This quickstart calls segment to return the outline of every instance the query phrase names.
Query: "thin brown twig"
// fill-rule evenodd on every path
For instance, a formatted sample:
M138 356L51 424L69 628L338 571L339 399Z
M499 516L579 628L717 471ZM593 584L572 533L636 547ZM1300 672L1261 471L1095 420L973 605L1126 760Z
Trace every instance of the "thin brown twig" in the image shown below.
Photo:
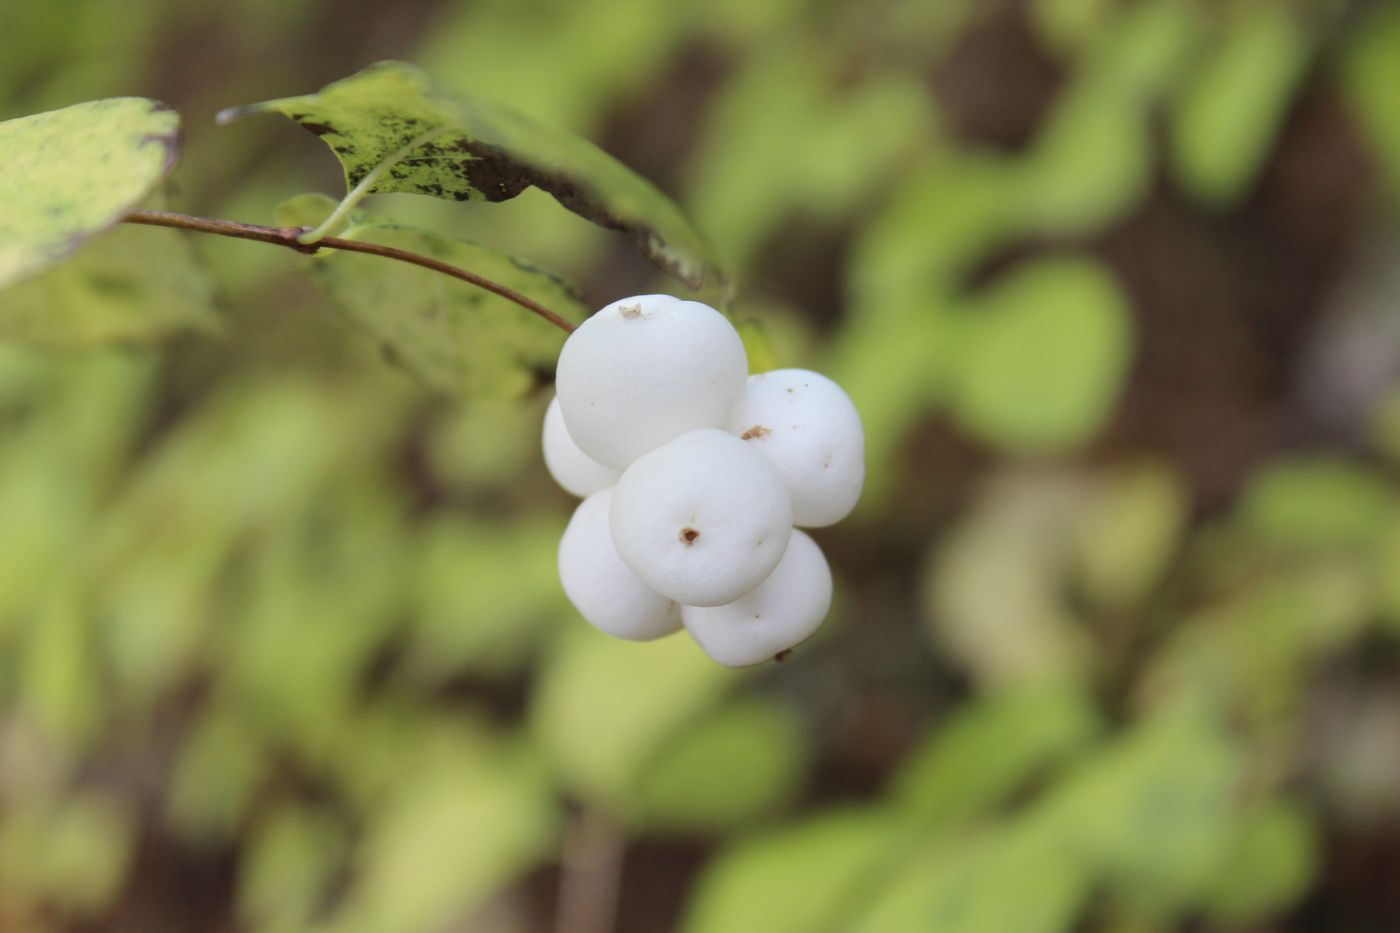
M303 244L297 239L310 228L300 227L276 227L194 216L164 211L138 210L125 217L123 221L139 224L168 227L278 245L306 254L312 254L323 247L378 256L423 267L452 277L489 291L534 313L568 333L574 331L574 325L556 313L520 293L468 270L413 252L389 246L337 237L325 237L312 244Z
M586 807L572 817L565 832L555 919L555 933L610 933L614 929L623 859L627 842L624 830L605 814L593 808Z

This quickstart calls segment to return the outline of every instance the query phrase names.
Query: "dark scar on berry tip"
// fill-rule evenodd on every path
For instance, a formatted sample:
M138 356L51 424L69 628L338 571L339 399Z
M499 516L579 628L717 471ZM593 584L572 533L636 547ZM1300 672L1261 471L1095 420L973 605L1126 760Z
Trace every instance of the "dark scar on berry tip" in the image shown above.
M774 661L780 663L784 662L792 653L792 649L785 649L774 655Z
M687 527L681 530L680 535L680 540L689 547L700 535L700 531Z

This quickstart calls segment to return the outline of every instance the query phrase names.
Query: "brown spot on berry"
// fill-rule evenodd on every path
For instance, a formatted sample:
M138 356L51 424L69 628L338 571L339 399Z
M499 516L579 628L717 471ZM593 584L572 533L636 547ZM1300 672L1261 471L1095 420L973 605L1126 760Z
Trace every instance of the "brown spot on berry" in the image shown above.
M785 649L774 655L774 660L779 663L784 662L792 653L792 649Z
M700 532L694 528L686 527L681 530L680 535L680 540L687 546L692 545L695 540L700 536Z
M772 433L771 429L760 425L754 425L748 429L740 436L742 440L746 441L752 439L766 437Z

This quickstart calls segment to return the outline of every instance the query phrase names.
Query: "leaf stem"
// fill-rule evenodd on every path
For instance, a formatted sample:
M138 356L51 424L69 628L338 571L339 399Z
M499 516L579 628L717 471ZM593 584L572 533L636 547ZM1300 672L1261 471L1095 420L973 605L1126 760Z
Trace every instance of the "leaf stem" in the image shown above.
M446 131L447 127L441 126L427 131L416 137L371 169L357 185L347 193L334 210L320 225L298 237L299 242L308 246L324 239L328 233L339 225L346 215L358 205L385 173L405 158L415 149Z
M124 222L174 228L284 246L305 254L313 254L323 247L378 256L423 267L457 279L496 294L532 312L568 333L572 333L575 326L558 314L520 293L468 270L413 252L389 246L338 237L323 237L314 244L304 243L299 239L309 231L304 227L274 227L160 211L138 210L124 217Z

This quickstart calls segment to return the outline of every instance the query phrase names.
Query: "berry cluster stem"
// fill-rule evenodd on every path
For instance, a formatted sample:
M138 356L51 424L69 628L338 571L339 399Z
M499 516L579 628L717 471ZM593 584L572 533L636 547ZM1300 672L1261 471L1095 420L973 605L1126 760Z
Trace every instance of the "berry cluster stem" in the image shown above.
M299 239L311 230L305 227L275 227L188 215L165 211L137 210L125 217L124 222L147 225L168 227L278 245L306 254L313 254L322 247L378 256L426 268L489 291L528 310L568 333L572 333L574 326L558 314L520 293L471 271L413 252L389 246L338 237L323 237L314 244L304 243Z

